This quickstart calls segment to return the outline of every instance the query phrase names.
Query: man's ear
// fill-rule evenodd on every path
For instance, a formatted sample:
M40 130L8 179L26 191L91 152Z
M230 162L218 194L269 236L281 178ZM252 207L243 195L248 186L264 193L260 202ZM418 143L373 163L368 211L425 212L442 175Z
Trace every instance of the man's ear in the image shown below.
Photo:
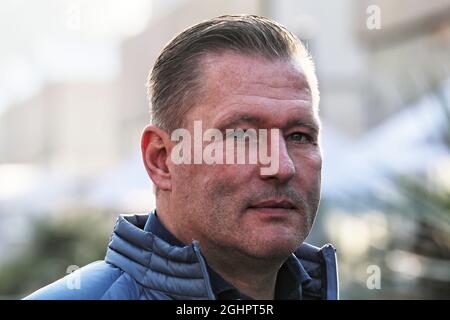
M169 136L167 132L152 125L148 125L143 131L141 141L141 148L143 160L146 170L156 187L162 190L171 190L171 176L167 165L168 157L170 156L169 152L170 148L169 144L170 142Z

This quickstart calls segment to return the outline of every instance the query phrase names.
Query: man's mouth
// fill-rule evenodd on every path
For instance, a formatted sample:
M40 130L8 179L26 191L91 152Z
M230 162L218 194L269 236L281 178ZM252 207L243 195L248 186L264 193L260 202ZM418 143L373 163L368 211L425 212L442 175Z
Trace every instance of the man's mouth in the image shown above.
M291 210L295 210L296 206L290 201L286 199L270 199L268 200L260 201L253 204L247 208L252 212L266 216L275 217L282 217L287 215Z
M271 199L267 200L261 201L251 205L250 208L267 208L286 209L295 209L296 207L290 200L284 199Z

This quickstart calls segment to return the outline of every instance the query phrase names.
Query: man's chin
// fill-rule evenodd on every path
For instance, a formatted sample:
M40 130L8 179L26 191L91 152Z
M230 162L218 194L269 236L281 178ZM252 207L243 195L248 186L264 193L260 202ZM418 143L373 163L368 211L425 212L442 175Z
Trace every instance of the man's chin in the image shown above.
M265 247L285 248L294 248L291 250L295 250L299 245L306 237L309 229L305 226L306 221L290 221L289 220L290 224L284 223L265 225L254 229L258 232L253 233L253 236L257 238L255 242L258 242L261 247L267 246Z
M302 241L299 240L298 237L283 237L281 236L277 238L264 238L256 240L256 245L250 246L248 249L249 253L256 258L267 259L285 259L291 254L295 251Z

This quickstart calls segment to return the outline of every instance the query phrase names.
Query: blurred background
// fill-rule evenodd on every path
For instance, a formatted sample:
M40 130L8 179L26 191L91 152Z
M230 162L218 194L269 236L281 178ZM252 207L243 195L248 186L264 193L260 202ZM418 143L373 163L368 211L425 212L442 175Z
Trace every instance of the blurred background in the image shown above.
M146 76L160 50L174 35L193 24L215 16L232 13L253 13L275 19L286 26L305 42L316 62L321 93L322 141L324 153L323 194L320 213L308 242L320 246L331 241L338 249L341 299L450 299L450 0L421 1L417 0L352 0L330 1L286 0L151 0L45 0L39 1L3 0L0 5L0 209L0 299L19 298L65 275L72 265L81 266L104 257L110 233L118 213L148 213L154 206L151 183L140 160L140 134L149 119L145 87Z

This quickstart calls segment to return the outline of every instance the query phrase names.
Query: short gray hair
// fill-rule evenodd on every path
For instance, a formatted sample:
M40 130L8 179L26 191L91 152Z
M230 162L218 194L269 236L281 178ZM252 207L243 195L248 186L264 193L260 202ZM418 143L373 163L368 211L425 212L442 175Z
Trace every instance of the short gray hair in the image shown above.
M185 115L196 102L199 95L201 72L199 65L202 57L209 53L218 53L229 51L251 55L255 54L271 60L298 58L309 84L315 108L318 109L319 93L313 62L307 50L298 38L284 27L278 23L262 17L253 15L224 15L199 23L181 32L166 45L157 59L147 81L147 91L151 104L151 118L153 124L169 132L183 126Z

